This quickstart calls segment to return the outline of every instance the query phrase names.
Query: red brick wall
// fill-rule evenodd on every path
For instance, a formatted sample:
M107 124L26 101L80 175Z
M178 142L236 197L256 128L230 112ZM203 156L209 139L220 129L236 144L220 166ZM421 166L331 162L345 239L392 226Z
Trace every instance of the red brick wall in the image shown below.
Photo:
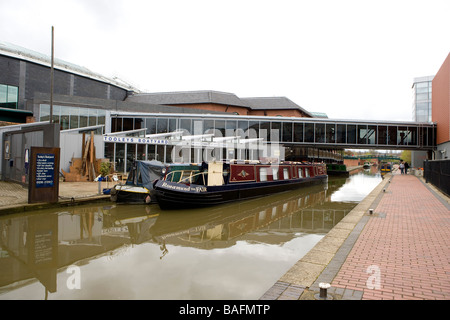
M432 81L432 121L437 123L437 143L439 144L450 141L450 54L449 54Z

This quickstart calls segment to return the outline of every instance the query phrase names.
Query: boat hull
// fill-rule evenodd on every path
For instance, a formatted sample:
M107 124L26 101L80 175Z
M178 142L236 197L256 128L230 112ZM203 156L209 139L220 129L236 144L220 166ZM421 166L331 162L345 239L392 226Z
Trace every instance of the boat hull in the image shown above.
M153 190L149 190L145 187L131 186L126 185L124 186L117 185L111 189L111 201L118 203L122 203L133 204L131 203L140 204L145 204L156 203L156 198L154 194Z
M157 202L161 209L166 210L207 207L241 200L266 196L271 194L308 186L327 182L328 175L322 175L314 177L276 181L260 182L253 182L229 184L221 186L205 186L192 184L179 186L181 184L161 180L156 183L154 189Z

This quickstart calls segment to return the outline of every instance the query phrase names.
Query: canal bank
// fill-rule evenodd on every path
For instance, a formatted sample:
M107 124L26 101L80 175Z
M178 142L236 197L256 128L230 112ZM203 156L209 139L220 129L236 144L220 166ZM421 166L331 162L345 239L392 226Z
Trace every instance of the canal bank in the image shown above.
M375 300L450 299L450 199L431 186L425 183L423 179L412 175L402 175L397 171L385 176L381 183L304 256L290 269L262 296L260 300L307 300L320 299L320 283L326 283L331 285L326 293L327 299L344 300Z
M18 213L54 207L74 205L100 201L108 201L110 196L99 193L99 183L97 182L59 182L59 199L57 203L40 203L28 204L28 188L16 183L10 182L0 181L0 216L3 215ZM106 188L106 183L102 182L100 189Z

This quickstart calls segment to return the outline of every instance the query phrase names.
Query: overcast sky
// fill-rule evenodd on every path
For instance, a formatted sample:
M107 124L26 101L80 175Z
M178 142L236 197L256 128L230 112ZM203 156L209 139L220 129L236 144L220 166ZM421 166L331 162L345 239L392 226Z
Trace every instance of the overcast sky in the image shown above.
M262 97L285 96L310 112L325 112L329 118L346 119L412 120L412 82L415 77L435 75L450 51L450 0L380 0L376 1L354 0L278 0L274 1L256 0L169 0L0 0L0 41L8 42L50 55L51 49L51 26L55 26L55 56L109 77L118 77L147 92L210 90L233 93L240 97Z

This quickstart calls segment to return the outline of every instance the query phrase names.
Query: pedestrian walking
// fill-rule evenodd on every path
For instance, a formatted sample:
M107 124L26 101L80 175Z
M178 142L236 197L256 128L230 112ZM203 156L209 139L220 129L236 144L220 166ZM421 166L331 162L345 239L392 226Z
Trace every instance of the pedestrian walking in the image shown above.
M406 161L404 165L405 167L405 174L407 174L409 167L409 165Z
M402 161L399 166L401 173L402 174L404 174L405 165L404 165L403 161Z

